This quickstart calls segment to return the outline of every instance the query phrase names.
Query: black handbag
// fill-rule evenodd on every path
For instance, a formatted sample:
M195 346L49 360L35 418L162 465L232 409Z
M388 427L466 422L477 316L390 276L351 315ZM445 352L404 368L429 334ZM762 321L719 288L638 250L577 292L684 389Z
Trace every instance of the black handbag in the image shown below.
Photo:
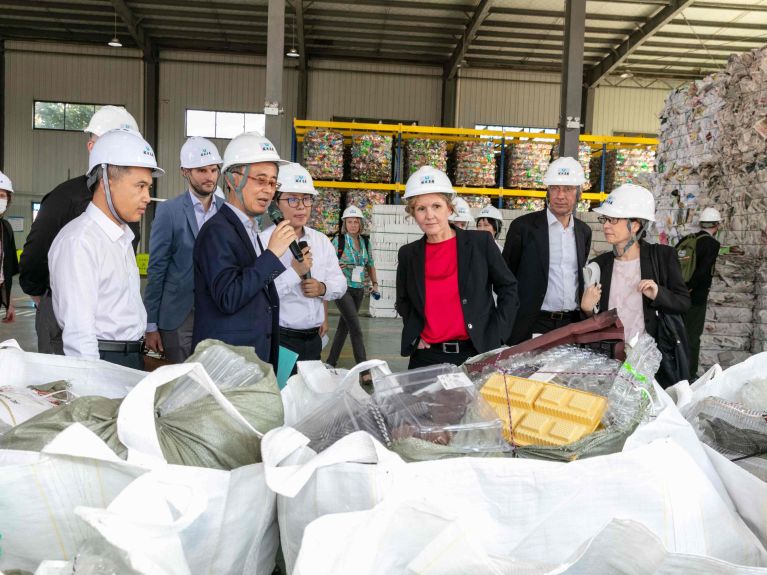
M656 338L656 343L662 356L661 363L655 379L664 389L682 380L689 380L690 355L685 325L681 314L670 313L657 309L656 312L658 327ZM661 286L657 252L657 246L651 244L651 260L656 283Z

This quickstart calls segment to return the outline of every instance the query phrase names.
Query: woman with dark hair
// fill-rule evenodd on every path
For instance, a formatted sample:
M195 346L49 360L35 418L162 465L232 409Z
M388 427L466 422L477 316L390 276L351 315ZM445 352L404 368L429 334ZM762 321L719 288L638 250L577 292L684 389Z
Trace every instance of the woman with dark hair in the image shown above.
M644 241L648 225L655 220L655 202L652 193L643 187L631 184L624 184L613 191L601 206L593 210L600 215L599 220L603 226L606 241L612 245L612 251L604 253L592 260L599 265L601 282L586 287L581 302L581 309L588 317L601 310L616 309L624 327L625 340L629 342L634 337L646 332L659 343L659 313L672 314L682 314L690 308L690 296L683 280L675 249L669 246L649 244ZM677 381L663 381L663 375L660 370L656 377L664 387Z
M19 270L14 233L8 220L3 217L11 203L14 190L11 180L0 171L0 309L6 308L5 316L2 320L3 323L12 323L15 319L15 308L12 303L11 298L12 276L18 274Z
M336 249L340 266L347 280L347 292L339 299L334 301L341 315L327 360L328 364L335 367L348 334L350 335L355 363L366 361L366 353L358 313L365 294L365 286L369 283L373 293L378 293L377 275L368 238L362 234L364 227L364 215L357 206L349 206L343 211L341 233L332 242ZM370 382L370 375L366 371L361 378L361 383Z
M442 363L461 364L469 357L500 347L510 334L518 306L517 283L489 234L476 231L465 231L450 225L449 216L454 212L453 201L455 193L447 176L439 170L427 166L419 169L408 180L405 191L406 211L413 218L424 233L423 237L400 248L398 258L396 308L403 320L401 350L402 356L410 356L409 369ZM493 297L494 292L497 296L497 305Z
M502 248L501 244L497 241L501 234L503 227L503 218L500 210L491 205L488 205L481 209L476 218L476 225L478 230L484 231L490 233L496 241L496 243L501 250Z

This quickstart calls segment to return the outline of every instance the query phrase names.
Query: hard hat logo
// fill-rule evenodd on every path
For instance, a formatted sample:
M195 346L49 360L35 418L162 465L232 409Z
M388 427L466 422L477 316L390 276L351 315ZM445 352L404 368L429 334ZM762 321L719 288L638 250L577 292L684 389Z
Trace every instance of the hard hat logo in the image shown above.
M275 151L275 148L269 143L263 142L265 143L261 143L261 150L264 151Z
M212 153L208 150L205 148L204 147L201 151L201 157L210 156L212 156Z
M295 177L295 182L301 184L305 184L307 183L307 179L304 175L298 174Z
M559 175L569 176L570 174L570 170L567 168L560 168L557 173Z
M435 182L434 178L431 176L424 176L421 180L421 184L434 184Z
M143 153L145 155L152 158L152 159L156 158L150 146L146 145L144 148Z

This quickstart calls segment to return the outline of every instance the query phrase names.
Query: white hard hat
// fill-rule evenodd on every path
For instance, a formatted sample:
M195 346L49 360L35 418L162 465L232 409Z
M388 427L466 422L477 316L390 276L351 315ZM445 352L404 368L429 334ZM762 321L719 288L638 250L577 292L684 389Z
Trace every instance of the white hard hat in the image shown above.
M279 189L280 193L289 192L302 194L317 195L317 191L314 187L312 178L308 171L298 163L288 163L279 169L278 177Z
M448 221L463 222L469 223L473 221L472 218L469 205L462 197L456 197L453 201L455 211L449 216Z
M357 218L364 219L364 215L360 208L354 205L347 207L344 211L342 215L342 219L353 218Z
M718 210L714 208L708 207L701 211L699 218L699 222L721 222L722 218Z
M164 175L164 170L158 167L154 152L151 147L137 131L126 129L116 129L105 133L96 141L90 154L88 176L92 175L96 168L104 164L108 165L128 167L143 167L152 169L152 177L158 177Z
M221 165L222 161L221 157L215 144L205 138L199 137L189 137L182 147L180 153L180 167L189 169L206 167L212 165Z
M585 177L584 170L580 163L575 159L571 157L561 157L550 164L543 179L543 183L547 186L561 185L568 186L582 186L585 182Z
M226 172L229 168L233 166L265 162L271 162L281 166L290 163L280 159L279 155L274 146L270 141L259 133L254 131L242 133L231 140L225 150L222 169L222 172Z
M2 172L0 172L0 190L3 190L12 193L14 192L12 182L9 177Z
M633 184L623 184L611 192L605 201L598 207L593 210L596 213L609 217L628 219L641 219L651 221L655 221L655 200L653 194L646 188Z
M406 184L405 189L404 199L426 194L437 193L442 193L454 196L455 192L447 175L442 171L430 166L422 166L409 177Z
M83 132L92 133L99 137L109 131L122 128L133 130L139 133L139 129L135 119L125 108L111 105L105 105L95 112L91 118L89 123Z
M501 213L498 209L491 205L487 205L481 209L476 218L478 220L484 218L494 219L500 222L504 221Z

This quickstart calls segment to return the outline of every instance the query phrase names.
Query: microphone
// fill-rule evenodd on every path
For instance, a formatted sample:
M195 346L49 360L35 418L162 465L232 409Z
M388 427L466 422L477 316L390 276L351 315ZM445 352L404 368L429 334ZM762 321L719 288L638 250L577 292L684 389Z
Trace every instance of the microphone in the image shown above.
M302 252L305 247L308 247L308 242L304 240L303 240L299 242L298 241L298 245ZM301 277L302 280L311 279L311 272L307 270L307 273L302 276Z
M269 217L273 224L277 225L283 221L284 221L284 217L281 211L273 201L269 205L267 210ZM302 263L304 259L302 251L297 242L294 241L288 246L294 258L300 263Z

